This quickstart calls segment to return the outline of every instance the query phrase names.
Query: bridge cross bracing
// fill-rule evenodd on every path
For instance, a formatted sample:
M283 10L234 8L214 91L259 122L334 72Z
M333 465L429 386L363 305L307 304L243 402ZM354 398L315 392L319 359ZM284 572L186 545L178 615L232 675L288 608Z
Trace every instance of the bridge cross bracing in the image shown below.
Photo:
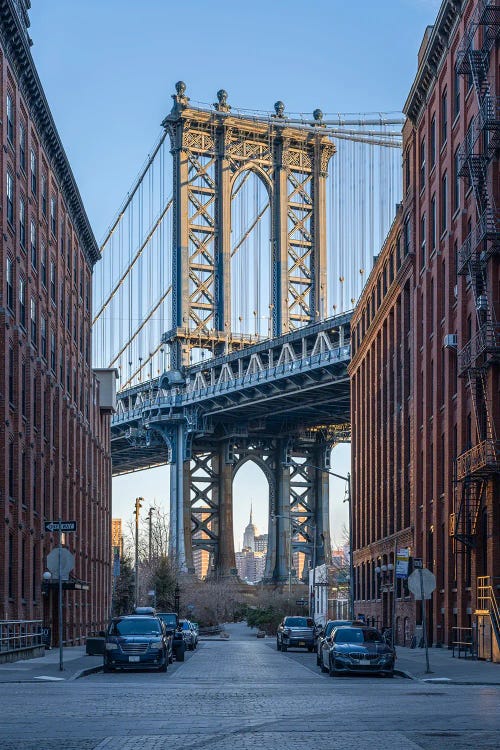
M382 239L399 195L399 119L325 119L317 109L312 120L285 116L283 103L277 102L274 115L238 113L230 109L223 90L212 110L193 106L179 81L162 133L103 243L100 277L96 279L95 352L101 363L119 368L121 389L112 431L114 474L169 462L171 469L171 550L182 569L193 570L193 548L209 550L212 570L226 575L234 571L234 547L232 539L232 481L240 466L250 459L261 466L269 482L270 518L266 579L287 579L290 549L310 557L315 534L323 538L317 561L329 560L328 485L325 472L332 444L348 436L349 405L349 313L371 268L377 232Z

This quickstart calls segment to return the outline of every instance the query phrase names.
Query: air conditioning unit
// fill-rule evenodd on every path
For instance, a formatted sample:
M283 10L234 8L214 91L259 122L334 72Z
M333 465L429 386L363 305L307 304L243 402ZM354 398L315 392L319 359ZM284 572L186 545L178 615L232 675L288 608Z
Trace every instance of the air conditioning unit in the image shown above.
M452 348L456 349L458 344L457 338L457 334L455 333L453 334L446 334L444 337L443 344L445 348Z
M481 295L477 298L476 303L476 309L479 311L483 311L487 310L488 305L487 301L487 297L485 295Z

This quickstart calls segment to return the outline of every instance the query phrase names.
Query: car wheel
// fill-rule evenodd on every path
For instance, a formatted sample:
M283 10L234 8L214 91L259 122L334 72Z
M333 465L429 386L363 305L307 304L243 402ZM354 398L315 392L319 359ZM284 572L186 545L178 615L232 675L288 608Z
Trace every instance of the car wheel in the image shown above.
M281 651L281 646L278 640L278 638L276 642L276 647L277 651Z
M106 673L110 673L114 670L113 669L110 665L106 664L104 664L103 667L103 672Z
M176 649L175 656L177 661L183 662L185 659L185 650L184 646L181 646Z
M173 662L173 651L171 651L169 655L169 664L172 664Z
M337 673L334 665L332 662L331 656L329 659L329 667L328 672L330 677L335 677Z
M314 646L309 646L308 648L308 652L312 653L313 649L314 651Z
M316 658L316 662L317 666L321 666L321 662L319 654L317 652Z
M323 658L320 659L320 664L321 672L326 673L328 672L328 670L324 663Z
M164 663L160 666L158 671L163 673L167 672L168 666L168 659L166 655L165 656Z
M282 642L281 647L281 651L283 652L287 652L287 648L288 648L286 644L285 646Z

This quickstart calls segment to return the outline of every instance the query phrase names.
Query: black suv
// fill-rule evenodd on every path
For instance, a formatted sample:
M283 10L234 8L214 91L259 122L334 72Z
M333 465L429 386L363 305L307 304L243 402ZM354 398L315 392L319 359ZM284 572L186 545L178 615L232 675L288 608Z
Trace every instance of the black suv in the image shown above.
M105 634L105 646L103 671L108 672L118 668L127 669L154 667L163 672L167 671L169 660L170 637L166 632L163 622L155 615L127 615L118 617L112 619Z
M178 615L175 613L157 612L156 614L162 621L166 629L167 634L172 637L172 649L177 661L184 661L185 657L186 643L183 634L182 627L179 623Z

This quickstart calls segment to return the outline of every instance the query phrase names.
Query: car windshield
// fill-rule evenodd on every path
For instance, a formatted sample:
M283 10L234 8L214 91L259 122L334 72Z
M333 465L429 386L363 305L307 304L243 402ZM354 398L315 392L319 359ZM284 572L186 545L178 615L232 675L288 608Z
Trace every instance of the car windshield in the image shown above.
M175 614L160 614L158 615L166 625L175 627L177 623L177 618Z
M313 621L311 618L299 617L287 617L284 622L285 626L290 627L313 627Z
M361 644L369 642L383 643L383 640L380 634L375 630L366 630L359 628L342 627L337 629L332 639L337 643L356 643Z
M118 636L137 635L153 635L160 634L161 630L159 622L155 619L142 616L141 617L126 619L115 622L111 624L109 632L110 635Z

